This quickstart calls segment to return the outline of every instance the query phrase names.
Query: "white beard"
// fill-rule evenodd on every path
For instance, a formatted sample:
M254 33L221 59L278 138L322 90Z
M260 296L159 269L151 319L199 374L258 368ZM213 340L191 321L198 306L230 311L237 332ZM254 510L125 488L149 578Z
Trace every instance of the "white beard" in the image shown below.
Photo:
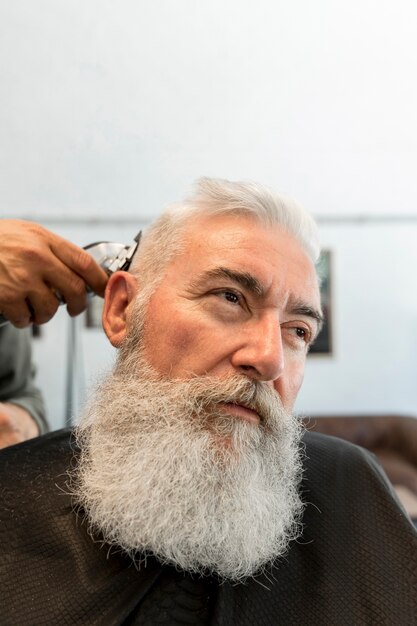
M116 372L110 375L97 390L81 421L77 434L81 449L80 462L72 479L72 489L77 503L86 514L93 536L99 531L106 542L127 552L137 562L153 553L161 562L173 564L187 571L201 574L216 573L220 578L237 581L253 575L287 550L289 542L299 534L303 506L297 491L301 476L300 426L298 420L283 409L277 394L263 383L256 383L240 375L223 381L207 377L197 377L187 381L157 379L141 358L141 375ZM221 402L248 402L262 417L261 425L255 425L227 414L215 407Z

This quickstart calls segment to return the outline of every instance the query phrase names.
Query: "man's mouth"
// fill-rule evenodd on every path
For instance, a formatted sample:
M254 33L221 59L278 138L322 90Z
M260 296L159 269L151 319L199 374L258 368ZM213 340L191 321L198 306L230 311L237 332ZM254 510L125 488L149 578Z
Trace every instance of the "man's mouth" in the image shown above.
M228 402L222 402L217 405L224 412L245 420L256 425L259 425L261 421L260 415L253 409L243 404Z

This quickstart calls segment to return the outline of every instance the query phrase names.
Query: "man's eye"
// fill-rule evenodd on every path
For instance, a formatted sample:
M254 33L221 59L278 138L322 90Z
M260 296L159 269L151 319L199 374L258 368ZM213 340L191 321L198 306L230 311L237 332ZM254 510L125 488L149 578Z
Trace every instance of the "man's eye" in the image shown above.
M296 330L296 335L306 343L310 343L311 336L310 332L306 329L302 327L298 327L294 330Z
M234 304L235 304L239 303L239 299L238 295L233 292L228 291L225 291L221 292L225 300Z
M216 299L216 310L227 319L237 319L235 318L249 312L249 308L246 302L245 296L241 292L225 288L219 288L210 292L209 296L214 296Z

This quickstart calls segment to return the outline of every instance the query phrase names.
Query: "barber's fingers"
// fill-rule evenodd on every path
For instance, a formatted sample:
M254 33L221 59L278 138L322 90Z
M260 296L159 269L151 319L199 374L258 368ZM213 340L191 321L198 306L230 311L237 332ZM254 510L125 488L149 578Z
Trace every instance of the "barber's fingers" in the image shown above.
M3 240L0 252L0 279L4 286L8 284L23 292L27 291L27 286L31 287L34 281L42 280L54 290L63 292L65 287L62 283L69 279L68 298L73 291L76 301L80 283L77 276L98 295L103 295L108 278L107 274L94 260L88 252L38 224L19 220L0 220L0 234ZM65 273L65 267L70 271ZM75 305L75 310L81 308Z
M71 316L79 315L86 308L87 296L86 289L88 285L96 294L103 295L109 277L95 261L88 252L57 235L46 230L48 236L48 253L47 257L48 263L43 265L41 272L41 280L32 291L28 292L28 297L34 308L34 320L38 325L49 320L55 313L54 307L56 300L54 293L58 294L61 299L66 303L68 312ZM45 297L45 304L41 299ZM45 284L48 292L44 290Z
M0 254L0 312L17 327L25 327L33 321L43 323L52 317L59 304L55 294L60 294L67 304L70 315L76 315L86 308L86 284L97 294L103 294L108 277L87 252L39 225L17 220L0 220L0 232L2 243Z
M29 293L27 299L27 303L31 313L31 322L40 325L49 321L55 314L60 304L60 302L54 292L50 290L47 286L43 285L41 289Z
M97 294L103 296L105 288L107 283L108 277L104 271L94 260L88 252L54 234L51 244L51 250L60 261L77 275L82 278L89 287ZM78 284L74 283L74 288L78 289Z
M70 315L75 316L82 312L86 307L86 301L87 295L84 282L78 276L72 275L76 278L66 276L63 282L65 289L66 296L62 293L57 293L42 282L36 282L36 288L28 291L24 297L19 294L21 298L9 299L2 312L6 319L19 328L25 327L32 323L40 325L49 321L55 314L62 300L67 301L67 308ZM65 269L62 269L62 274L65 274Z
M22 328L34 323L40 325L50 320L55 314L58 308L60 301L52 290L43 283L37 282L36 287L25 294L15 293L3 304L2 313L6 319L18 328Z
M68 313L73 316L77 315L83 311L86 307L87 297L87 290L86 292L87 283L75 272L62 262L55 256L54 256L47 271L44 272L42 277L43 281L42 284L38 285L37 292L44 285L48 286L52 292L59 294L60 300L67 304ZM30 293L28 298L32 301Z
M70 308L74 315L80 312L85 308L85 299L86 289L84 281L70 270L50 252L44 257L37 254L30 264L23 258L12 260L5 271L1 273L0 290L0 310L6 319L19 328L27 326L33 322L40 324L49 320L55 313L60 303L57 294L61 287L70 299ZM49 276L56 277L54 288L49 280Z
M30 306L28 306L28 302L23 298L14 298L10 297L3 301L1 308L1 312L2 316L18 328L23 328L29 326L32 322L32 312Z

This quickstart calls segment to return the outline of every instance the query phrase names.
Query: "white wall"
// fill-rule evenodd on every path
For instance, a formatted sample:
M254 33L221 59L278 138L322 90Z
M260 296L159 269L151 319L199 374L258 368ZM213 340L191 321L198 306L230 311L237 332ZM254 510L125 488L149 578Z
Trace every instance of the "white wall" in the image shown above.
M417 11L415 0L362 0L357 2L294 0L119 0L0 0L0 173L1 179L0 208L5 213L45 216L135 214L150 216L172 198L179 198L194 178L203 174L260 180L296 197L317 214L416 212L417 204L417 84L415 80Z
M322 221L323 241L334 250L335 355L310 359L299 410L319 412L386 411L417 412L414 385L416 343L415 248L417 225L417 85L415 81L417 6L413 0L363 0L358 4L329 0L227 0L121 0L117 3L110 0L0 0L0 215L35 218L81 244L103 238L131 241L137 223L149 221L167 202L183 197L195 177L207 175L258 180L296 197L318 217L409 217L409 222L365 224ZM44 329L44 338L34 346L54 425L63 421L66 318L64 312ZM83 332L87 379L110 357L102 336L96 331Z
M297 404L300 411L317 414L364 413L405 413L417 415L417 220L405 222L361 223L346 223L335 225L322 225L321 229L323 245L333 251L333 289L334 351L332 356L311 356L308 361L304 385Z

